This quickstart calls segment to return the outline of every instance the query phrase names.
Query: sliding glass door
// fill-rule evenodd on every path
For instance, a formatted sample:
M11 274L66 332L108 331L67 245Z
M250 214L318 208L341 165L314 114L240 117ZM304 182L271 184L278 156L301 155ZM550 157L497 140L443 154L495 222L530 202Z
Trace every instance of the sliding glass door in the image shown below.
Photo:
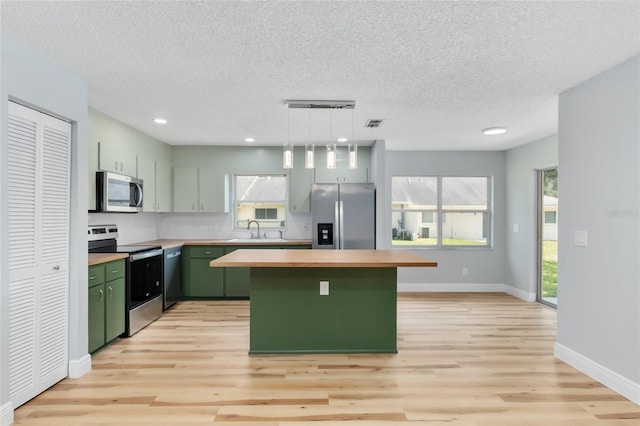
M557 167L538 171L538 267L538 281L537 300L542 303L555 308L557 307L558 282L557 278L558 250L558 214Z

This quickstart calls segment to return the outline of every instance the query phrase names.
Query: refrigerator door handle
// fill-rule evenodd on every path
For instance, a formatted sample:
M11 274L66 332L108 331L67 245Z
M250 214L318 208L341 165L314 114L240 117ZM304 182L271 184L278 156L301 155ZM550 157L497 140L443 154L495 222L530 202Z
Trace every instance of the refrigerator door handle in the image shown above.
M344 249L344 208L343 201L339 201L339 249Z
M334 234L334 244L336 249L340 249L340 237L341 233L340 224L341 226L340 219L340 208L339 201L335 201L334 204L334 223L335 229L333 230Z

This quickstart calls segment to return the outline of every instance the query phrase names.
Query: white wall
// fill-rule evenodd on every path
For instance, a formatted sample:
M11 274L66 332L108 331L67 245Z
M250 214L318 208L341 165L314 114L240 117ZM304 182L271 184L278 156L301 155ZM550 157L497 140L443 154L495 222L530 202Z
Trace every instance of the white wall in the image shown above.
M561 219L559 223L559 269L557 356L640 405L640 217L639 209L640 191L640 55L560 95L559 104L559 184ZM588 247L574 246L574 231L588 231Z
M489 249L485 248L445 249L412 249L413 252L438 262L438 268L399 268L398 275L399 288L408 290L479 291L502 291L504 281L504 256L505 252L504 237L505 205L505 152L475 152L387 151L384 187L390 188L392 176L422 175L427 176L445 175L450 176L493 176L493 247ZM382 224L385 248L389 248L391 244L391 216L385 218L388 222ZM391 205L391 190L384 194L386 211ZM462 268L467 268L468 275L462 275Z
M8 99L14 99L40 110L72 121L70 245L69 356L70 374L78 375L90 367L90 359L87 353L87 253L86 238L87 216L87 142L87 83L81 77L70 72L11 37L1 33L1 74L0 123L2 143L0 147L0 199L6 200L7 164L7 129ZM7 237L8 223L6 203L2 203L0 209L0 327L0 424L9 424L13 416L13 407L8 404L8 305L7 284L8 280L7 251Z
M507 151L506 156L506 210L505 235L506 246L505 265L505 284L514 288L526 295L525 299L535 301L537 277L537 247L536 232L537 222L536 215L537 203L536 170L558 166L558 143L557 134ZM514 225L518 225L518 232L514 232Z

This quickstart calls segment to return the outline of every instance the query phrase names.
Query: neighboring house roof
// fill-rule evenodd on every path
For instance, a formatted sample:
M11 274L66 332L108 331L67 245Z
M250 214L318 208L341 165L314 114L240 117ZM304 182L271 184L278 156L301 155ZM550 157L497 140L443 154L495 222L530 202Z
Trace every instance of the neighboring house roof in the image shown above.
M419 178L411 177L392 177L392 203L399 204L426 205L437 205L437 179L430 177ZM487 187L485 178L443 178L443 199L442 201L444 205L487 205Z
M286 192L285 188L286 180L283 176L236 176L236 200L243 201L262 201L266 202L284 200Z
M558 206L558 197L546 196L547 195L543 196L543 202L544 206Z

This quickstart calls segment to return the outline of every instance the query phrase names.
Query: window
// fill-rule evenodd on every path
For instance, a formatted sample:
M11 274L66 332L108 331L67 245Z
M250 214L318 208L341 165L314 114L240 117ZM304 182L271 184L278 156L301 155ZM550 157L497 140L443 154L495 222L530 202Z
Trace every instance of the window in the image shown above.
M392 246L490 246L490 228L491 182L490 177L445 177L397 176L392 178Z
M544 214L544 223L547 224L555 224L556 222L556 213L558 212L552 211L545 211Z
M250 220L255 220L259 222L261 229L280 229L285 228L287 191L286 176L282 175L236 175L234 181L235 207L235 229L246 229Z

